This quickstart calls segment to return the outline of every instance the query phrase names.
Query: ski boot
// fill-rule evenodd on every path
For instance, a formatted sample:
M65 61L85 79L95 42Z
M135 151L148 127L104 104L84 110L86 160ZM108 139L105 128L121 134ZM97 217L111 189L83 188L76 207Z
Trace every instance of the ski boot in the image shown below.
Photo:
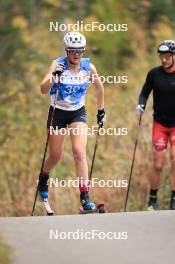
M147 211L154 211L158 210L158 208L157 197L152 195L150 195L150 199L149 199Z
M39 193L42 200L47 199L48 199L48 185L49 175L42 172L41 172L39 176L39 180L38 187Z
M175 210L175 196L171 196L170 206L170 210Z
M39 179L38 188L41 199L43 201L44 205L47 215L53 215L53 211L50 206L48 200L48 186L49 174L48 174L41 172L39 176Z
M90 201L88 192L81 192L80 195L80 200L82 207L81 209L80 207L80 213L88 213L97 212L97 209L95 205L92 201Z

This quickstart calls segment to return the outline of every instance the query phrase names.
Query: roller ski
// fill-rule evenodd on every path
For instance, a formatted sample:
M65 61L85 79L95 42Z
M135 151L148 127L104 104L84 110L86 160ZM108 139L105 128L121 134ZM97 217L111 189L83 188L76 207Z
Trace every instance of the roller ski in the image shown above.
M99 204L96 208L96 205L91 201L90 201L88 192L81 192L80 196L80 200L82 207L80 207L79 212L81 214L99 213L105 213L105 211L104 204Z
M51 208L48 201L48 185L49 175L47 174L40 173L39 178L38 188L40 197L44 205L44 207L48 216L52 216L54 213L54 212Z

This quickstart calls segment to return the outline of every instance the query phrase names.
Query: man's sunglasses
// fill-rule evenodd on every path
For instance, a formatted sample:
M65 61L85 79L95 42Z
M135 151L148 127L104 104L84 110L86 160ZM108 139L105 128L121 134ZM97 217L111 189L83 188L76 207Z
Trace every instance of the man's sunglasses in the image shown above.
M84 48L79 48L81 49L67 49L68 52L75 55L75 54L79 54L79 55L83 53L85 50Z
M172 54L170 53L160 53L159 55L160 59L164 59L169 60L172 56Z

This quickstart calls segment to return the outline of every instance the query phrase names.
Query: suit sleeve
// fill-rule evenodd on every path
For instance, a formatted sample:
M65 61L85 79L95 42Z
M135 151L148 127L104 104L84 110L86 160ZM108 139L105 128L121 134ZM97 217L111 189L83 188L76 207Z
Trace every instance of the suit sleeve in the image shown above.
M138 104L146 106L147 101L150 94L153 88L153 83L152 72L150 71L147 75L146 80L141 91L140 96L139 94L139 99Z

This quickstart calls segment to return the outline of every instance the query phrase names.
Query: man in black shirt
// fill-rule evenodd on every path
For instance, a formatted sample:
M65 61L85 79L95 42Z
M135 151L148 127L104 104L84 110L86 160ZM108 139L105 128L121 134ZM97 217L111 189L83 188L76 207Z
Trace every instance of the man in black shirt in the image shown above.
M150 195L148 203L148 210L158 210L157 196L157 192L159 187L160 181L160 176L165 160L165 153L167 148L168 140L170 144L171 160L172 169L171 180L172 193L171 194L170 209L175 211L175 42L172 40L165 40L158 46L158 51L162 65L151 70L148 74L146 80L139 97L139 102L136 109L139 114L143 114L150 93L153 89L153 111L154 109L153 118L152 143L153 143L153 165L151 171L149 175L150 191Z

